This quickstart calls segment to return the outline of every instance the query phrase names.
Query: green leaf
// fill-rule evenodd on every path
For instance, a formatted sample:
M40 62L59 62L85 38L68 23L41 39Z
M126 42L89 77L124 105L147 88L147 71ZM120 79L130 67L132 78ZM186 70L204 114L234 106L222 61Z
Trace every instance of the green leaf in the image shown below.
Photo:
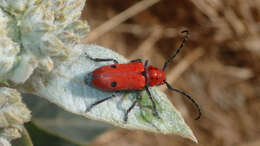
M82 116L79 116L65 111L54 104L53 104L42 98L28 94L22 96L24 96L23 101L32 112L32 114L33 120L36 125L42 129L49 131L54 134L66 138L67 140L82 144L86 144L89 143L95 138L99 135L110 129L115 128L109 124L102 122L90 120Z
M33 122L28 122L30 123L26 123L25 126L28 131L28 132L30 135L34 145L37 146L47 146L45 145L54 146L77 146L79 145L74 143L70 141L69 141L58 135L56 135L44 129L40 128Z
M127 60L118 54L108 49L94 45L85 45L81 44L73 48L74 54L70 59L55 66L54 70L50 74L35 73L28 83L23 88L31 91L31 93L41 96L56 104L66 110L76 114L82 115L88 118L107 122L120 127L131 129L138 129L161 133L168 134L177 134L197 142L196 138L179 113L172 105L165 95L154 87L150 88L152 95L156 102L160 118L153 116L151 107L151 103L148 99L147 94L143 91L142 99L136 107L129 113L129 117L126 124L123 119L126 111L131 105L135 97L135 92L133 91L121 93L117 97L102 103L92 108L90 112L86 112L86 109L93 103L106 97L110 96L113 92L106 92L96 89L90 84L86 84L85 80L91 72L97 68L108 64L112 64L112 62L94 62L84 55L85 53L94 58L113 58L117 60L121 63L127 63Z

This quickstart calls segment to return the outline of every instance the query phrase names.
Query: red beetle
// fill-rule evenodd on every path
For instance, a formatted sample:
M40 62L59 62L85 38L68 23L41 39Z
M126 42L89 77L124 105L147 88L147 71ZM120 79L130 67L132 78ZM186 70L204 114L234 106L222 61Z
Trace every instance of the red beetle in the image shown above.
M165 77L165 70L170 61L172 61L174 58L180 51L184 45L190 33L186 30L181 32L186 34L180 46L177 50L165 63L162 69L159 69L150 65L148 67L148 63L147 59L143 65L141 58L134 60L129 63L125 64L119 64L117 60L113 59L96 58L92 58L88 56L91 60L98 62L113 61L115 64L103 66L95 70L92 74L92 85L101 90L108 91L116 91L112 95L96 102L86 109L86 112L90 111L93 107L111 98L116 97L116 93L120 91L127 90L133 90L137 91L137 98L128 109L124 117L124 121L126 122L128 118L128 114L133 108L137 102L141 98L140 93L141 90L146 90L151 101L153 106L153 112L155 116L159 117L153 97L152 97L148 87L151 86L155 86L165 84L171 90L179 93L183 95L193 102L197 108L199 114L196 118L196 120L200 118L201 112L199 106L195 101L195 100L185 93L177 89L173 88L166 82Z

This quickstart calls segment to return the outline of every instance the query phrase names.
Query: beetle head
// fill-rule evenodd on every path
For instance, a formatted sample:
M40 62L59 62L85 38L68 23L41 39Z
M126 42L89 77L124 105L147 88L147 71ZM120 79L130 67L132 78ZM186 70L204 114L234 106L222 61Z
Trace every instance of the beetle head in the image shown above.
M148 69L147 74L148 72L147 77L149 87L150 86L160 85L164 84L165 80L165 75L163 70L162 72L162 70L152 66L149 66Z

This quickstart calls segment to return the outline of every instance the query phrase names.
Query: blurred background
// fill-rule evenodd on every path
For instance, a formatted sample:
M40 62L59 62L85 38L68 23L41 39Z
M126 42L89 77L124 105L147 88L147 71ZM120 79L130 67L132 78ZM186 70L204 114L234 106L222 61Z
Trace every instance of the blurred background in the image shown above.
M161 90L167 93L172 102L182 114L185 119L199 140L198 146L260 146L260 63L260 0L254 0L160 0L104 0L100 1L96 0L88 0L82 18L88 20L91 27L91 32L81 41L85 43L94 43L114 50L129 59L134 59L138 58L149 59L150 63L161 68L164 62L175 50L181 43L183 36L180 32L185 29L189 30L191 34L189 39L184 48L174 61L170 65L166 72L168 81L176 88L180 89L193 96L200 105L203 113L202 118L197 121L193 119L196 117L197 111L189 101L175 93L170 92L164 87L160 87ZM91 142L91 146L190 146L196 144L186 139L172 135L163 135L140 131L134 131L117 128L112 129L114 130L109 130L100 135Z

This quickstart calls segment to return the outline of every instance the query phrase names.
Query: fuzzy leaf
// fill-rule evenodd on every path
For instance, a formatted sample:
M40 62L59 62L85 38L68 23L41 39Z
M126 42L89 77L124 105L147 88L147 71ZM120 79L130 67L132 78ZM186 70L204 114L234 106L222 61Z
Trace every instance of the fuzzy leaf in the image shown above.
M33 144L30 136L28 132L25 128L23 128L22 137L17 139L13 141L12 140L12 145L15 146L33 146Z
M90 85L85 84L84 80L88 75L90 73L97 68L108 64L112 64L112 62L100 62L98 63L91 60L84 55L85 52L90 56L95 58L113 58L117 60L121 63L127 63L126 59L112 51L96 45L78 45L73 48L74 54L71 58L55 67L52 72L48 74L39 72L34 74L31 79L27 82L27 86L23 86L23 89L30 89L30 92L45 98L70 112L88 117L89 118L108 122L114 125L130 129L139 129L156 132L167 134L177 134L197 142L195 137L190 129L186 124L178 111L173 107L171 103L163 93L154 88L150 88L152 95L156 102L160 118L153 116L151 102L147 96L146 92L142 92L142 99L129 114L129 118L126 124L123 119L126 111L131 105L135 97L135 91L124 92L120 93L117 97L102 103L94 107L88 112L85 111L90 105L96 101L104 98L110 96L113 92L105 92L97 89Z
M89 31L89 27L86 21L79 20L83 7L84 9L85 0L12 0L0 0L0 82L4 80L20 84L24 83L33 73L36 70L43 72L50 72L53 68L54 63L70 56L71 48L80 41L81 38Z
M88 119L82 116L79 116L70 112L67 112L60 108L54 104L52 104L43 98L38 98L40 97L30 94L23 94L23 101L32 112L33 122L32 124L36 125L38 128L48 132L54 135L57 135L69 141L75 142L78 143L83 144L83 145L91 142L95 138L99 135L105 132L115 127L110 125L111 124L106 124L102 122L91 120ZM25 126L30 125L29 123ZM32 135L34 134L33 133L29 133ZM33 135L35 137L39 137L37 136ZM28 131L30 132L29 128Z
M0 142L1 146L11 146L10 142L4 138L2 137L0 137Z
M24 123L29 121L31 117L30 111L27 108L22 102L20 93L18 92L14 89L3 87L1 87L0 90L0 145L5 142L3 140L5 139L9 141L21 137L21 133L23 132L23 125Z

